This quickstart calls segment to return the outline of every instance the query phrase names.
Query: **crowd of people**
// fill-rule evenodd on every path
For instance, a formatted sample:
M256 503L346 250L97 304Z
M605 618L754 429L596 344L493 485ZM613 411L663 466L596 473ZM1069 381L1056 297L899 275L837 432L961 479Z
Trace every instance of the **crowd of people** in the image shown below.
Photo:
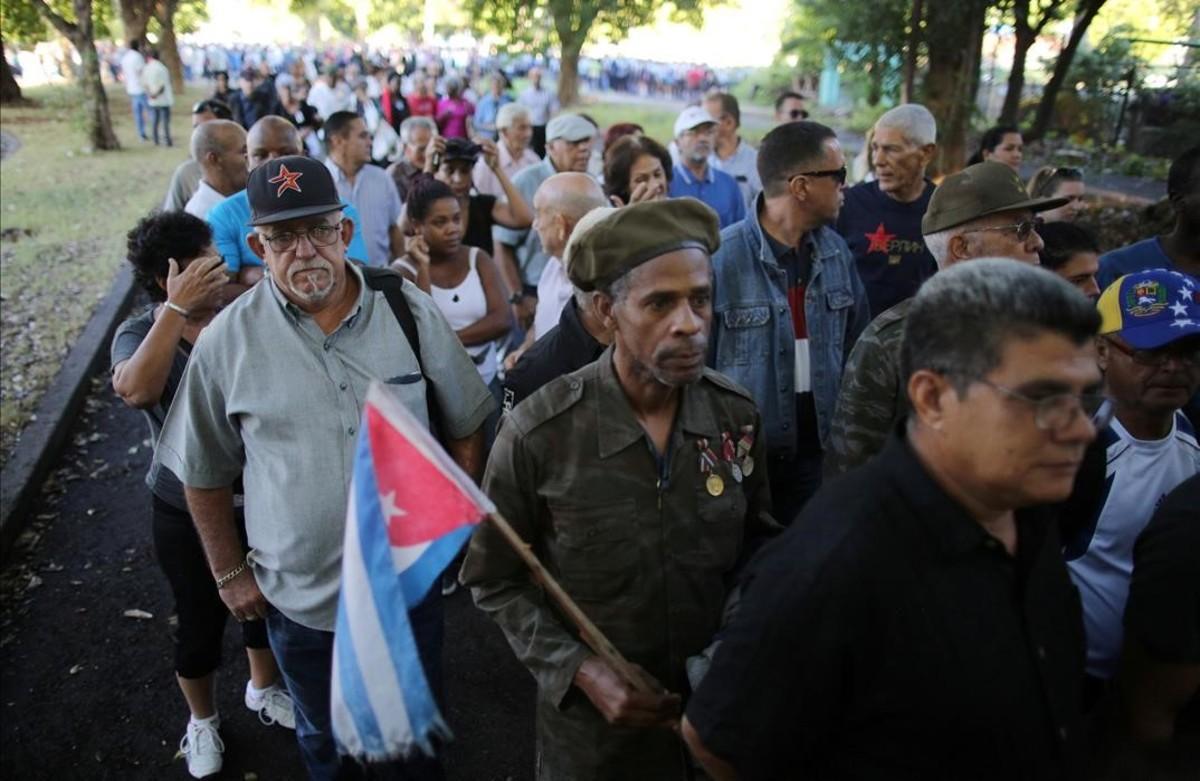
M190 716L181 748L195 778L218 772L223 748L212 687L226 615L241 622L251 669L244 702L268 723L294 729L308 773L321 780L368 773L336 750L330 719L330 679L349 477L368 385L383 381L482 489L630 667L595 654L493 526L478 527L462 562L409 613L426 674L440 693L444 593L463 583L537 681L537 779L1026 778L1098 777L1116 760L1147 762L1196 750L1200 699L1200 443L1200 146L1174 159L1167 184L1175 228L1125 248L1104 248L1076 219L1088 201L1082 171L1054 168L1020 179L1020 131L1003 127L985 137L980 161L935 183L927 174L939 143L935 117L918 103L893 107L872 128L865 179L849 187L849 165L835 130L808 119L801 93L779 96L775 125L756 148L741 137L739 101L716 90L680 111L670 139L653 139L632 122L601 128L585 114L561 110L537 69L515 97L502 70L479 75L327 61L314 81L305 64L259 62L194 106L191 144L158 209L129 232L129 263L155 303L123 324L112 344L113 387L128 404L145 410L156 441L150 486L155 549L177 601L176 673ZM437 756L395 764L404 778L441 778Z

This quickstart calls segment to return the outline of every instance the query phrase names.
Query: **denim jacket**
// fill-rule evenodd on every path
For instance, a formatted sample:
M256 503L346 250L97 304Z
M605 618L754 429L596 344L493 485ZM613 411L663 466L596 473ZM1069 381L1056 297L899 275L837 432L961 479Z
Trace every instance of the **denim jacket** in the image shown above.
M762 196L745 219L721 231L721 247L713 257L714 276L713 321L708 364L748 389L760 408L770 455L789 457L794 455L797 441L794 381L795 337L787 294L787 277L766 241L757 213ZM813 272L805 293L805 313L808 332L811 376L820 442L826 443L839 391L845 359L870 318L865 289L857 271L853 257L843 239L831 228L823 225L805 236L813 247Z

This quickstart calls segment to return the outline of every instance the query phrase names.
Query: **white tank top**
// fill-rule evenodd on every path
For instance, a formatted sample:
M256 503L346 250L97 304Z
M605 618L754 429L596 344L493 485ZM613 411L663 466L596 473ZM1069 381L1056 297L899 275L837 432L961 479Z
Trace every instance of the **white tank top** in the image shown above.
M487 314L486 294L477 267L478 248L470 248L468 273L455 288L443 288L431 284L431 296L451 327L457 331L477 322ZM497 371L497 366L494 342L466 347L485 383L490 383Z

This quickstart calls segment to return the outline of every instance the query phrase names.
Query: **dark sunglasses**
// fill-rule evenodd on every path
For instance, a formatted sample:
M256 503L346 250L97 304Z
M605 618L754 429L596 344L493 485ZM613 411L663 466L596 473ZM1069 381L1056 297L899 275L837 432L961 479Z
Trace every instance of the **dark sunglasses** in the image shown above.
M803 109L793 109L788 112L789 118L794 121L797 120L808 119L810 113Z
M846 167L842 166L841 168L835 169L798 173L789 178L789 182L800 176L816 178L833 178L839 185L846 183L848 172Z

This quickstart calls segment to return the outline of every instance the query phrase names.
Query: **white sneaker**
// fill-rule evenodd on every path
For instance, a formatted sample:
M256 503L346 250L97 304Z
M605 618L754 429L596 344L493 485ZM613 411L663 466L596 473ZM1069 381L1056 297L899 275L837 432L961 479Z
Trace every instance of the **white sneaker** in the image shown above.
M267 726L277 724L288 729L295 729L295 719L293 701L286 689L278 684L271 685L256 697L251 689L252 684L248 681L245 694L245 705L251 710L257 712L261 722Z
M186 733L180 744L180 751L186 759L189 773L193 778L202 778L216 774L222 769L224 745L217 731L219 722L216 718L211 721L201 722L189 721Z

